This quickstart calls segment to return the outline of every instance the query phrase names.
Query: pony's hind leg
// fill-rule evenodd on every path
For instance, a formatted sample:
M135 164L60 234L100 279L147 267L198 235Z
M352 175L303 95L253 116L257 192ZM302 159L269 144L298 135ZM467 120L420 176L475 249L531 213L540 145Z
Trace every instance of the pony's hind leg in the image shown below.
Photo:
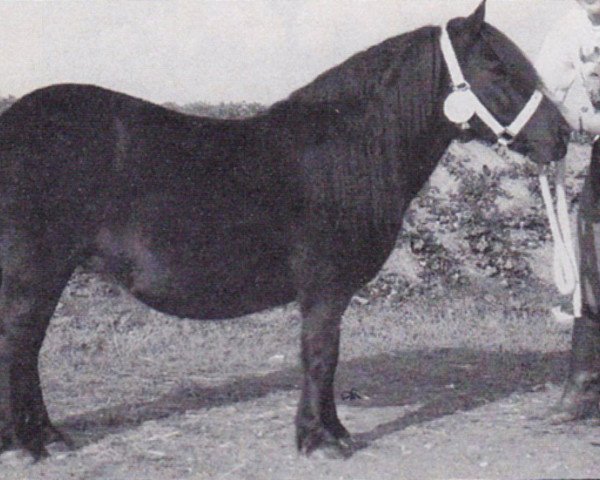
M73 270L72 257L64 248L48 247L37 241L26 241L27 234L17 237L16 241L3 239L2 252L2 280L0 291L0 451L15 445L25 448L37 459L47 454L45 444L57 440L70 441L51 425L42 395L38 366L39 353L43 342L48 324L64 288Z

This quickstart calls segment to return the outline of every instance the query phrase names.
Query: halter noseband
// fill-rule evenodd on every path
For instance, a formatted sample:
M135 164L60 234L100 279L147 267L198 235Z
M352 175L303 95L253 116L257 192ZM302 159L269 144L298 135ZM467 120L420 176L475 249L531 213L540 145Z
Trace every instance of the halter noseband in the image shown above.
M444 112L447 118L454 123L459 124L464 128L468 128L468 121L476 114L492 131L496 135L498 144L505 147L509 145L525 126L537 110L543 98L543 94L536 89L527 103L511 124L504 127L482 103L470 87L463 74L450 38L446 26L442 26L440 40L441 48L451 79L453 91L447 98L444 104Z

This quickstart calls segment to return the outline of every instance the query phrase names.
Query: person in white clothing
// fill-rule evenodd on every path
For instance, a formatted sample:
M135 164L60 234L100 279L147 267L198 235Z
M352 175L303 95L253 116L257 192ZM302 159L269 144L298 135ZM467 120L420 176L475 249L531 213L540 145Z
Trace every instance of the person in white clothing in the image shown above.
M600 0L577 0L579 7L572 10L547 34L536 63L537 71L543 82L546 94L559 108L573 129L581 129L593 134L600 134L600 42Z
M557 106L571 127L575 130L588 132L596 137L592 150L592 159L581 197L578 215L578 230L580 258L580 278L582 289L582 316L576 319L573 326L571 360L569 374L559 409L560 419L573 420L600 415L600 142L597 137L600 133L600 0L576 0L577 6L548 33L536 63L537 68L545 93Z

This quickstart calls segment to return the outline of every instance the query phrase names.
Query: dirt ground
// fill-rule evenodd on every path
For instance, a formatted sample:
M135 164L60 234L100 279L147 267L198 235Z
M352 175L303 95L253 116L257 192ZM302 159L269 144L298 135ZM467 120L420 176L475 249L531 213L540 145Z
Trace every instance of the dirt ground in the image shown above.
M298 396L297 371L293 368L232 380L198 383L169 391L163 396L152 400L95 409L62 420L63 426L74 438L79 448L72 452L54 447L51 457L34 465L22 452L6 452L1 458L2 479L17 479L300 479L503 478L600 478L600 430L594 422L551 425L547 412L560 396L559 382L564 372L567 358L566 353L540 354L493 353L460 349L442 349L435 351L411 351L399 356L383 355L346 362L340 368L338 387L341 392L355 388L361 399L340 401L340 416L362 447L348 460L334 460L320 452L307 459L295 452L292 421ZM116 420L125 417L135 425Z
M485 288L442 298L431 297L428 307L410 302L397 308L353 305L345 317L342 356L336 384L340 417L361 447L349 460L330 459L324 451L305 458L296 454L293 421L298 395L298 316L293 307L229 322L204 323L169 318L149 311L132 299L102 291L107 286L95 283L73 290L55 319L42 357L42 376L48 409L56 424L73 438L76 448L70 452L59 445L51 446L51 457L33 464L29 456L17 450L0 455L1 479L161 480L166 479L427 479L474 478L600 478L600 427L593 421L553 426L550 413L559 398L568 363L569 329L545 320L548 312L535 306L543 300L496 290L480 297ZM90 312L110 326L105 329L81 325ZM127 322L116 323L128 311Z

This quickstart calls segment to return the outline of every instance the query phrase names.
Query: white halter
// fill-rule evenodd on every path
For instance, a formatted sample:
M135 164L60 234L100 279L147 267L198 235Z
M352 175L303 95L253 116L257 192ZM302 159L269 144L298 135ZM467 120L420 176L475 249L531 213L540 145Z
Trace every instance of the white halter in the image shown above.
M497 138L497 142L503 146L509 145L520 132L536 111L543 98L543 94L536 89L527 103L511 124L506 127L499 123L490 111L484 106L465 79L447 31L447 27L443 25L440 38L441 48L452 82L453 91L447 98L444 104L444 113L449 120L464 127L475 114L493 131Z
M511 143L535 113L544 95L536 89L527 103L511 124L506 127L502 126L482 103L470 87L463 75L445 25L443 26L440 39L441 49L452 81L453 91L447 98L444 104L444 113L449 120L464 127L475 114L496 134L498 144L505 147ZM545 170L540 171L541 189L555 244L554 259L554 271L555 283L562 294L573 294L573 305L574 315L565 314L559 307L554 308L553 312L558 322L567 324L581 315L581 290L576 259L572 242L564 184L565 170L564 158L558 165L557 176L557 201L558 219L554 207Z

